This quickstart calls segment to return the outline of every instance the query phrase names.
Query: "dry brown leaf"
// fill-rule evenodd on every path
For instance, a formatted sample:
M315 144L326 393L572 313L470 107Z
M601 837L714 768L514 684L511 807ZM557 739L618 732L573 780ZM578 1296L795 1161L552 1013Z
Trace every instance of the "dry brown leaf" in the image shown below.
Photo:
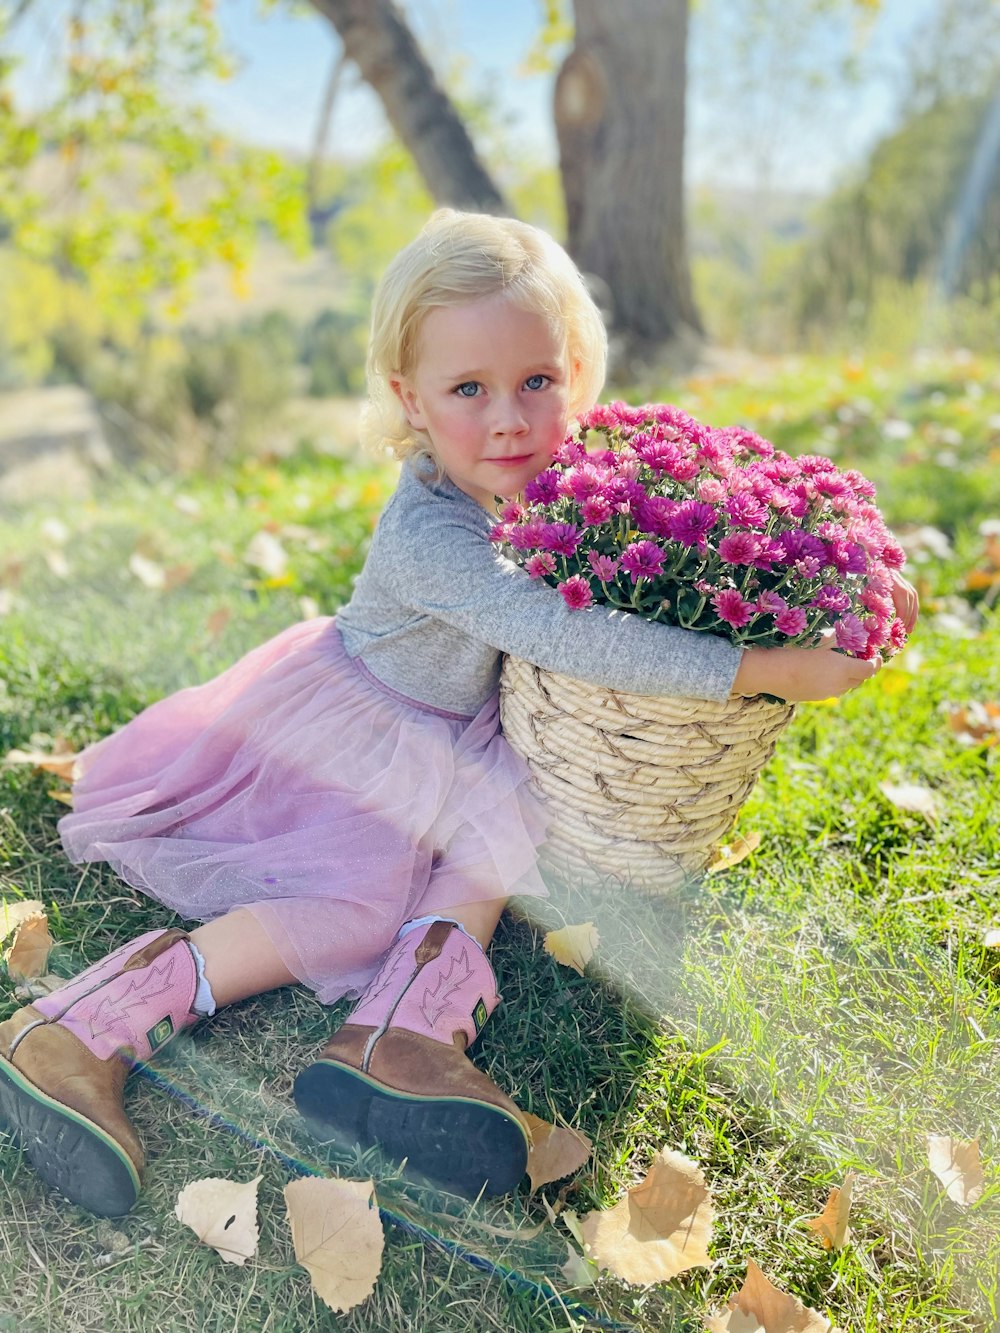
M195 570L195 565L190 563L182 563L164 569L164 590L169 591L186 583L191 577Z
M823 1213L807 1220L806 1226L816 1233L824 1248L839 1250L844 1247L850 1236L850 1229L848 1224L854 1181L856 1177L854 1172L846 1172L843 1187L831 1189Z
M704 1177L697 1163L680 1153L661 1148L646 1178L609 1210L589 1213L581 1222L588 1256L627 1282L644 1285L671 1279L685 1270L710 1263L707 1247L710 1238L713 1213Z
M43 912L29 917L20 924L5 958L8 974L14 981L22 981L45 974L49 955L54 942L49 932L46 917Z
M51 751L12 749L5 757L5 762L12 764L30 764L39 769L50 772L68 781L73 781L75 774L75 765L78 757L64 737L56 737Z
M215 1249L225 1262L240 1266L256 1253L258 1244L257 1203L258 1185L263 1177L259 1176L249 1182L241 1183L221 1178L205 1178L191 1182L180 1191L175 1206L175 1215L179 1221L192 1229L201 1242Z
M981 1196L984 1185L978 1137L970 1141L960 1141L949 1136L927 1135L928 1159L931 1170L945 1188L948 1197L961 1206L969 1206Z
M600 938L593 922L589 921L580 924L568 925L557 930L547 932L544 937L543 948L561 964L573 968L581 975L599 945Z
M15 987L14 993L15 998L28 1002L47 996L64 987L67 983L66 978L47 973L38 977L30 977Z
M32 917L45 914L45 908L43 903L37 900L18 900L11 902L0 900L0 943L4 940L23 922Z
M561 1179L574 1173L588 1160L592 1152L592 1143L586 1135L569 1127L556 1126L528 1112L521 1112L522 1119L526 1124L531 1140L528 1156L527 1169L533 1192L541 1186Z
M738 864L749 856L761 845L761 833L754 831L745 836L738 836L729 843L720 845L716 848L710 861L706 868L706 873L717 873L728 869Z
M937 796L933 790L925 786L917 784L894 784L884 780L880 785L880 789L892 805L901 810L924 815L929 820L933 822L938 816Z
M228 607L220 607L209 615L206 622L206 628L211 639L217 639L229 622L232 614Z
M566 1286L571 1289L592 1286L596 1280L597 1272L596 1265L579 1252L570 1242L566 1240L567 1259L560 1267L559 1271L565 1280Z
M296 1257L299 1263L309 1271L314 1289L323 1301L336 1312L347 1312L371 1295L381 1268L384 1245L384 1234L371 1180L351 1181L337 1179L301 1178L285 1187L284 1193Z
M975 701L967 704L947 706L946 710L949 726L960 743L970 746L991 746L1000 742L1000 704L989 702L983 704Z
M707 1319L707 1328L713 1333L830 1333L832 1327L829 1321L817 1311L804 1305L795 1298L777 1289L752 1261L748 1261L746 1278L741 1289L728 1300L729 1311L724 1315Z

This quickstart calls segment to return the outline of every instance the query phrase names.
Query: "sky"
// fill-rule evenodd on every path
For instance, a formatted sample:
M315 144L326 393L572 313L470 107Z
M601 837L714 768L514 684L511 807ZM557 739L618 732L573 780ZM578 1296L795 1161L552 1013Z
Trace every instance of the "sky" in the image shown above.
M783 188L825 192L891 125L905 45L937 0L882 0L878 15L868 28L860 29L849 0L842 0L836 17L799 31L795 19L804 12L803 0L700 0L692 6L689 64L687 167L692 182L742 186L779 182ZM257 0L218 0L217 11L227 44L237 61L237 75L226 84L205 84L195 92L222 129L243 139L307 156L312 143L324 84L340 46L331 25L302 5L298 16L280 8L264 12ZM545 163L557 160L551 113L551 77L525 77L519 70L539 25L542 0L405 0L403 6L421 44L439 70L460 68L469 88L489 90L509 118L511 143L518 136L526 154ZM332 155L364 156L388 133L377 97L352 73L338 96L329 144ZM19 98L29 102L45 87L62 0L46 0L17 34L16 45L25 57L17 85ZM868 73L853 89L793 95L806 85L788 75L797 68L820 77L854 48ZM739 47L748 11L775 15L770 39Z

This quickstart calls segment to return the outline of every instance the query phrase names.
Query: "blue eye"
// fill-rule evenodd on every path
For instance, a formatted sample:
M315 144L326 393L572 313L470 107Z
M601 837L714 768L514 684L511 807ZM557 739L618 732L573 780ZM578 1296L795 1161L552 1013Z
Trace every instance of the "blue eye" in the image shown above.
M541 389L548 380L547 376L541 374L537 374L528 378L525 382L527 387L533 389Z
M477 396L479 387L477 382L473 381L466 381L456 387L455 392L460 396L471 398ZM466 391L471 389L471 393Z

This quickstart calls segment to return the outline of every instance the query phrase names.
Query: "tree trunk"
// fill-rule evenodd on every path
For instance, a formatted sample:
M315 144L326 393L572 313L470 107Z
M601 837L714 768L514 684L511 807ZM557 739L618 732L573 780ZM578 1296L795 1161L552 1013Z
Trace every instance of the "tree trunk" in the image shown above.
M576 42L558 74L555 91L555 119L568 221L568 248L581 269L607 283L611 330L623 348L625 362L654 360L666 350L696 347L703 331L693 298L686 250L683 176L688 0L575 0Z
M439 204L498 214L510 214L510 208L479 160L464 124L422 54L406 22L392 0L311 0L312 6L331 22L342 40L345 54L357 64L363 77L378 94L394 131L410 152L430 192Z

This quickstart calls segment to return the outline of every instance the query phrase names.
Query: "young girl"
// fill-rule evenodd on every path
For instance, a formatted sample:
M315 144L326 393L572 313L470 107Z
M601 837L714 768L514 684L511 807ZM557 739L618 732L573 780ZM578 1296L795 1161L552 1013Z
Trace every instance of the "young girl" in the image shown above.
M322 1134L380 1146L416 1174L466 1196L511 1192L524 1174L528 1138L517 1107L464 1054L500 999L485 951L509 895L544 895L535 855L545 833L543 813L526 788L527 771L498 732L498 675L502 651L587 681L632 691L717 699L765 691L792 700L826 699L860 684L876 666L826 649L741 650L722 639L659 625L601 607L570 613L559 594L496 553L489 541L498 497L513 497L548 464L573 415L595 403L604 378L606 342L601 320L571 259L546 234L517 221L444 210L392 262L374 299L365 431L404 461L398 486L380 520L351 601L336 616L295 625L252 652L216 679L164 699L82 754L73 812L59 824L66 851L75 862L106 860L128 881L201 927L149 931L0 1025L0 1110L45 1180L95 1213L124 1214L137 1198L144 1153L121 1103L126 1072L216 1008L299 981L325 1002L362 993L351 1017L295 1082L295 1103ZM911 590L901 582L896 601L904 620L915 614Z

